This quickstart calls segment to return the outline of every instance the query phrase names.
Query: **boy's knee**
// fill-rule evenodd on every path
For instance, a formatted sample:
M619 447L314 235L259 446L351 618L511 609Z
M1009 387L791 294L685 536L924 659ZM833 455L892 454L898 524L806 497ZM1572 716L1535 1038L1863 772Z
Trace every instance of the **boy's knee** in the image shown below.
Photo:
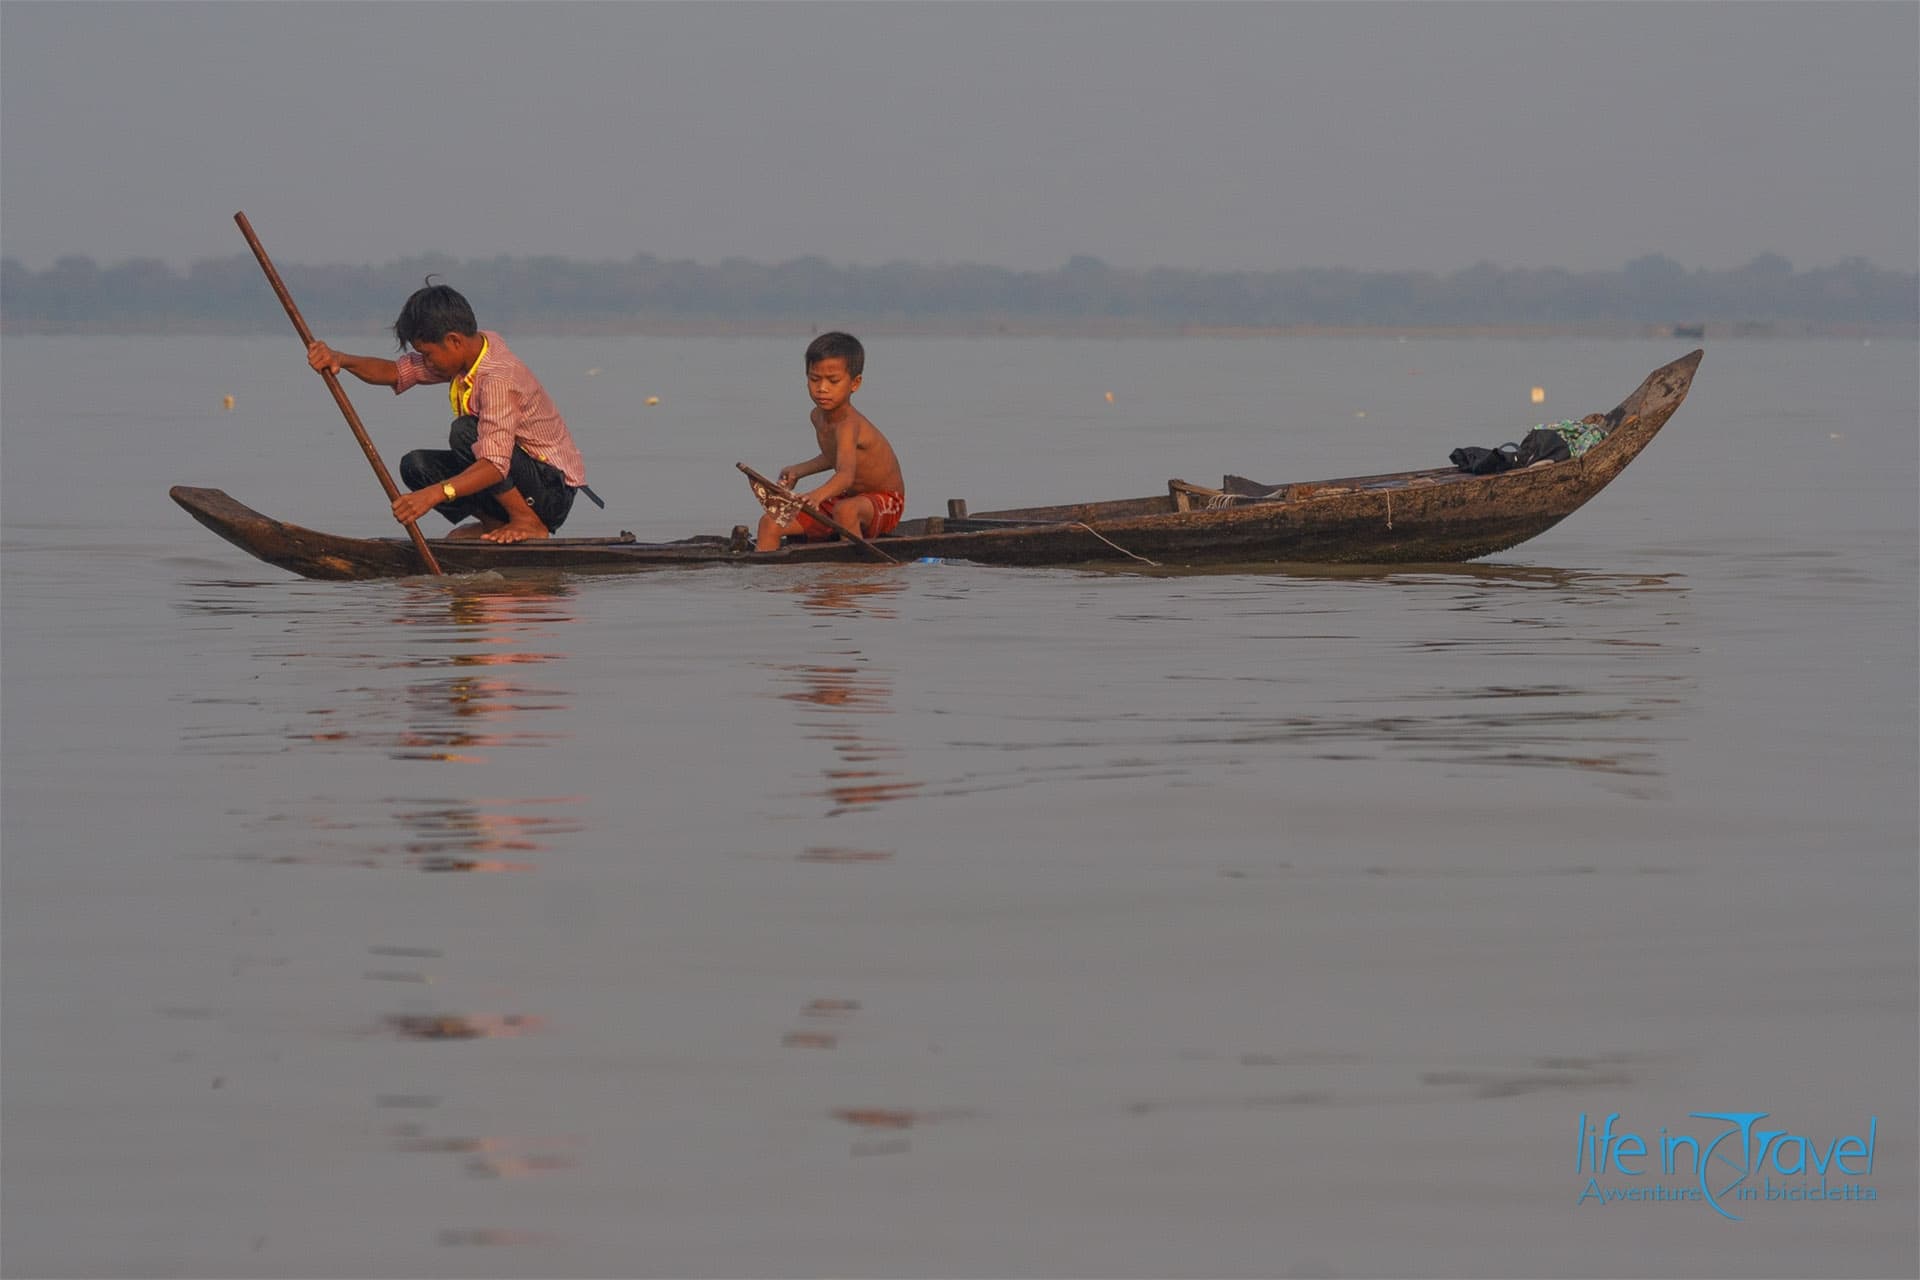
M455 419L451 425L448 438L450 447L456 451L470 452L477 442L478 434L478 420L476 415L468 414Z
M413 450L404 455L400 461L400 471L403 482L411 490L417 490L425 487L432 482L430 468L431 450Z

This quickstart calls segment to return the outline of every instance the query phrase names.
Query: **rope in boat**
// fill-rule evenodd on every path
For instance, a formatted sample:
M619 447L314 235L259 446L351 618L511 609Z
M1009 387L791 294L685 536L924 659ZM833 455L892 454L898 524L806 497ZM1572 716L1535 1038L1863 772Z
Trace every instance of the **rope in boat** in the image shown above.
M1115 543L1084 522L1074 522L1072 526L1085 530L1103 542L1133 559L1155 567L1161 567L1158 562L1136 554Z

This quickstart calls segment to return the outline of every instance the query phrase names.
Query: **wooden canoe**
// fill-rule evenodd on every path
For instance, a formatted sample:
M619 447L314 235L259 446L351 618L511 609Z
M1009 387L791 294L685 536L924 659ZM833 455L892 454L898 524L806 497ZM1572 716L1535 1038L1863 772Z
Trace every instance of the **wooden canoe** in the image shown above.
M1546 531L1593 497L1645 448L1686 397L1704 352L1697 350L1655 371L1605 418L1610 434L1582 457L1481 476L1440 468L1303 483L1259 484L1229 475L1218 489L1171 480L1165 493L1139 498L925 517L904 522L877 543L898 561L933 557L1002 565L1347 563L1366 564L1458 562L1497 553ZM434 553L446 573L531 569L596 573L700 565L786 565L867 562L867 552L845 541L792 545L761 554L743 537L706 536L665 543L642 543L626 533L616 538L558 538L507 545L476 541L434 540ZM198 521L252 556L308 578L345 580L414 575L422 568L408 539L340 537L273 520L215 489L176 486L170 496Z

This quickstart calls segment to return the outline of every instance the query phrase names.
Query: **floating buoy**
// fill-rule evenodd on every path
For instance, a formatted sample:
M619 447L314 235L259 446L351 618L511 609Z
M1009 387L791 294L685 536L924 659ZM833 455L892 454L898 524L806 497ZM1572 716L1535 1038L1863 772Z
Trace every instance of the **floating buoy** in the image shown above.
M660 402L659 396L650 396L645 399L644 403L649 406L657 406Z
M1531 389L1531 402L1535 404L1540 404L1544 402L1546 395L1544 388L1536 386Z
M222 406L224 410L231 411L235 405L235 397L229 394L223 397Z
M602 371L597 367L587 369L586 376L597 376Z
M1356 419L1364 419L1367 415L1365 411L1355 411L1354 415Z
M1113 392L1110 391L1106 392L1104 397L1107 403L1115 403L1115 397Z

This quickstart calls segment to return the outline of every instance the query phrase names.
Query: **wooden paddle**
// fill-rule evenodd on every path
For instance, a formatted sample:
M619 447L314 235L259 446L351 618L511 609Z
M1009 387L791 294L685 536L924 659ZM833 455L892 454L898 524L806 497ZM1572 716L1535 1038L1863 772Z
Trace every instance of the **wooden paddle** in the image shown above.
M401 494L341 386L336 373L322 370L322 376L376 474L390 501L398 501ZM234 218L301 339L310 347L314 338L243 212L236 212ZM416 522L406 522L405 526L418 553L429 573L436 575L443 573Z
M855 530L819 509L816 505L787 487L765 477L741 461L735 465L748 478L758 500L771 512L774 503L791 504L823 524L836 530L842 535L885 563L899 564L898 560L863 537Z

